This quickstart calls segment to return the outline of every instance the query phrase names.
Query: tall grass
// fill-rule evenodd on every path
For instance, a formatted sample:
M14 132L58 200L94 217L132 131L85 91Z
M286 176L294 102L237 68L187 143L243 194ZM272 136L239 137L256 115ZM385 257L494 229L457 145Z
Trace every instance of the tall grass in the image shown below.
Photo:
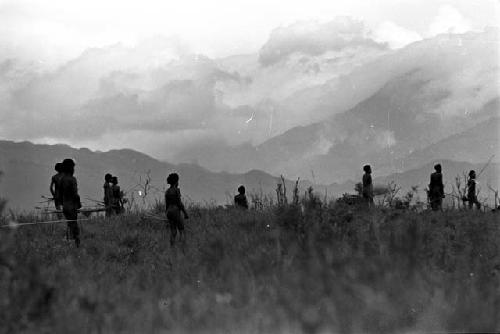
M325 204L308 200L301 205L266 207L260 211L194 207L190 209L186 243L170 247L166 223L133 213L110 219L97 218L82 224L82 247L78 249L64 239L64 225L29 226L12 230L0 229L0 324L3 332L48 333L168 332L183 333L407 333L435 331L500 331L500 230L496 213L451 211L445 212L417 212L380 208L369 210L338 204Z

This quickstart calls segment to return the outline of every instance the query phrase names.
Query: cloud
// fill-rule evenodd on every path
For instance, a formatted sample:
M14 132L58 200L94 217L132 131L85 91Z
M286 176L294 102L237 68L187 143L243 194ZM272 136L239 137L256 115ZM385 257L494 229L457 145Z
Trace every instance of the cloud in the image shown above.
M229 108L220 102L216 88L217 81L241 81L240 75L221 70L216 62L206 57L195 55L180 55L179 46L175 41L160 38L155 41L144 43L134 48L121 45L90 49L78 57L54 69L32 69L23 62L13 59L0 62L0 131L2 139L62 142L82 146L86 143L97 149L128 146L152 154L164 151L161 144L168 143L168 148L185 146L195 142L199 144L207 141L206 134L221 140L233 140L244 141L254 135L249 131L240 132L249 126L244 123L248 115ZM127 138L127 133L138 134L129 142L115 138ZM148 144L143 138L152 139ZM168 156L172 156L173 151L168 151Z
M140 130L156 132L192 129L200 129L210 125L215 113L215 99L211 88L191 80L175 80L152 90L143 92L139 91L127 94L119 93L114 95L85 99L75 91L73 104L70 98L66 98L63 94L70 94L71 86L57 94L47 95L26 87L14 94L10 110L3 110L1 114L11 114L10 120L5 120L8 127L3 130L7 134L24 136L30 138L49 135L64 138L81 139L100 138L104 133L131 130Z
M376 42L370 38L370 33L363 22L347 17L339 17L334 20L326 23L319 23L315 21L303 21L295 23L286 27L281 27L273 30L269 39L260 51L259 58L260 63L265 66L274 64L294 53L299 53L307 55L318 55L330 51L337 51L351 47L358 47L362 46L371 48L382 49L386 47L384 44Z
M388 43L392 49L396 49L401 48L409 44L422 39L422 36L416 32L402 27L398 25L391 21L385 21L377 27L374 33L374 38L377 42L384 43Z
M472 25L470 21L464 17L460 11L454 7L450 5L444 5L439 8L439 11L437 15L431 23L429 27L429 35L433 36L444 33L450 33L455 34L464 33L471 30Z
M221 147L225 144L260 143L297 125L306 125L352 107L375 92L391 78L417 66L430 68L437 73L447 64L439 64L434 59L455 59L449 67L452 71L466 60L480 62L489 51L481 52L482 57L461 57L451 58L440 52L447 49L454 53L470 50L465 39L463 49L455 48L460 36L446 36L434 44L418 43L395 53L371 38L372 34L361 22L344 18L323 24L311 23L296 24L274 33L260 54L260 61L268 50L271 58L264 58L275 66L262 66L257 55L236 56L225 59L211 59L198 55L190 55L183 43L175 39L158 37L133 47L118 44L102 48L89 49L76 58L55 68L25 62L14 58L0 62L0 135L5 139L61 142L101 149L127 146L164 158L175 156L172 152L181 152L183 146L197 153L196 148L210 146ZM462 76L443 83L443 88L470 76L472 81L482 67L471 73L457 73ZM392 34L393 41L410 40L401 27L388 26L397 32ZM489 88L468 99L472 109L478 96L483 100L492 95ZM318 143L321 153L329 149L331 142L328 138ZM271 51L282 46L286 52L275 59ZM469 85L464 84L458 95L466 96ZM390 143L390 136L381 136L380 143ZM450 48L442 44L444 39L449 40Z
M211 59L198 55L190 55L184 44L175 38L156 37L145 41L134 47L117 44L106 47L89 49L74 59L54 68L31 68L18 60L12 59L0 63L0 131L4 139L28 140L53 139L58 138L62 142L82 143L102 141L102 147L107 147L109 138L122 135L125 131L143 131L159 137L181 131L212 131L217 134L218 140L238 144L245 142L261 142L270 136L311 119L307 109L292 112L280 106L280 102L296 91L323 83L332 77L347 73L354 67L366 62L384 52L378 49L378 44L372 41L377 47L366 50L330 51L327 59L304 59L296 53L293 66L263 68L258 62L257 56L229 59ZM329 32L334 25L335 34L358 45L354 40L367 32L362 23L348 19L341 19L325 26ZM160 144L154 142L148 149L149 153L156 150ZM22 75L17 69L22 69L29 72ZM236 102L230 105L226 104L227 100ZM236 66L226 65L234 61ZM328 48L336 47L331 43Z

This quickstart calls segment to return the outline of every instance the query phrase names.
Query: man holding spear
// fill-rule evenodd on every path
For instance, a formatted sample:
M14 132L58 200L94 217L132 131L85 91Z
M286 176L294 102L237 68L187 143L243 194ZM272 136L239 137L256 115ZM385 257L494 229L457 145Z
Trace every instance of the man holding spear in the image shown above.
M78 211L82 206L80 201L80 197L78 193L77 181L74 175L75 162L71 159L65 159L62 164L63 175L60 181L60 194L62 202L63 212L64 216L67 221L68 228L70 232L70 236L75 240L75 244L78 248L80 245L79 228L77 220Z
M112 185L111 183L112 179L112 175L108 173L106 174L105 175L105 182L103 186L104 190L104 205L106 210L105 211L105 216L108 217L112 216L113 212L112 202L113 196Z
M476 174L474 170L469 171L469 179L467 183L467 196L466 198L469 203L468 202L469 209L472 209L475 204L478 210L481 208L481 204L478 200L476 190Z

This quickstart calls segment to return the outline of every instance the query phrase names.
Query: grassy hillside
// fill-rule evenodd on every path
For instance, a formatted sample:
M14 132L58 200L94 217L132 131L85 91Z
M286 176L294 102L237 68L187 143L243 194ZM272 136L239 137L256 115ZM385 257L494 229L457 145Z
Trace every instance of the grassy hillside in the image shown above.
M407 333L438 331L447 332L491 332L500 330L500 251L500 232L497 213L460 212L456 211L419 213L378 208L368 212L338 205L320 206L309 200L303 208L268 208L263 211L244 212L211 208L190 208L191 217L187 222L187 242L169 247L167 227L162 221L144 219L136 213L110 220L99 218L81 223L83 231L82 247L78 249L64 240L64 225L48 225L21 227L16 230L0 228L0 321L3 332L44 333L300 333Z

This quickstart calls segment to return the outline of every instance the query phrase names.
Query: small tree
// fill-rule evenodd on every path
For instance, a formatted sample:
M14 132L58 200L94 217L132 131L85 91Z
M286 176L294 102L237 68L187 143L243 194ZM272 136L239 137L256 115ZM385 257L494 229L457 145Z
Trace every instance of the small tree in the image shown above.
M462 175L458 174L455 178L455 183L452 187L452 191L450 195L451 195L453 202L453 207L455 204L455 199L457 203L457 208L460 208L460 203L462 203L462 207L465 208L467 199L466 195L467 191L467 173L462 171Z
M362 196L363 186L361 182L359 182L355 184L354 189L358 195L358 196Z
M297 178L297 179L294 186L293 193L293 205L298 205L299 203L299 184L300 178Z
M488 186L489 190L493 192L494 196L494 207L495 209L499 208L500 204L499 195L498 190L495 189L488 184Z
M249 195L250 198L254 209L257 210L262 211L264 207L262 196L259 196L259 194L251 193Z
M0 221L1 221L3 216L3 212L6 206L7 202L6 200L1 197L0 198ZM3 174L4 173L0 171L0 180L1 178Z
M401 189L401 187L397 185L394 181L390 181L387 186L387 191L384 195L384 197L382 203L386 204L390 207L394 206L394 202L396 198L397 195Z
M152 179L150 173L151 175L151 170L148 170L143 178L140 174L139 179L139 181L136 187L140 188L139 192L140 196L142 199L144 205L146 204L146 200L148 195L149 195L151 187L151 183Z
M276 191L277 195L277 201L279 206L286 205L288 204L286 191L286 187L285 180L283 175L281 175L277 185Z

